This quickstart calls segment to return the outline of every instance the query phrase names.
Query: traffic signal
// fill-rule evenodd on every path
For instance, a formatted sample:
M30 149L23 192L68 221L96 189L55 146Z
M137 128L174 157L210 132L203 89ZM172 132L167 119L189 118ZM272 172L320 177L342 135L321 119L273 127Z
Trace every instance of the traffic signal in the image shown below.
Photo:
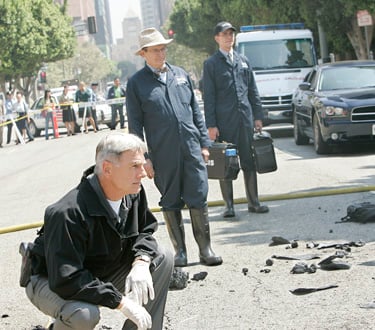
M97 29L95 16L91 16L87 18L88 22L88 28L89 34L93 34L97 33Z
M168 36L171 38L173 38L175 33L174 30L170 29L168 31Z
M46 73L45 71L41 71L40 74L40 78L39 76L40 83L46 83L47 81L46 77Z

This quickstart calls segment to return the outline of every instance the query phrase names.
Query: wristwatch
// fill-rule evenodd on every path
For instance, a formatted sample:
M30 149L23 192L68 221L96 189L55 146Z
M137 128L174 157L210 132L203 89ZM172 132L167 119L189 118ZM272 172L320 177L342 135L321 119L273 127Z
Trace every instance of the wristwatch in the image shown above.
M149 263L151 263L151 258L149 256L145 255L139 255L141 256L137 256L134 260L135 261L139 261L137 260L143 261Z

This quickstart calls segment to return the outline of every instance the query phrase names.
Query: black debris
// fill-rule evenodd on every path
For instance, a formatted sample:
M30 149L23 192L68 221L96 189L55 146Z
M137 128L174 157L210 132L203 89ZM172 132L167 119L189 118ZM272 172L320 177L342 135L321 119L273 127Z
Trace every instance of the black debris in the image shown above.
M327 286L315 288L299 288L292 290L288 290L293 294L298 295L302 295L311 293L315 292L329 289L333 288L337 288L339 286L337 285L329 285Z
M304 262L300 262L300 263L295 264L290 272L293 274L313 273L315 273L317 269L317 265L313 264L309 266L305 263Z
M268 266L272 266L273 264L273 260L271 259L267 259L266 262L267 267Z
M183 289L187 287L189 277L189 273L185 271L180 267L175 267L172 274L169 285L169 289L174 289L179 290Z
M333 270L350 269L351 265L346 262L341 260L335 260L338 258L342 258L346 255L339 253L330 256L324 259L320 262L318 264L322 270L326 270L330 271Z
M304 255L284 256L280 255L274 255L271 257L275 259L286 260L307 260L318 259L321 257L317 254L306 254Z
M290 241L282 237L278 236L274 236L270 239L273 241L269 244L269 246L273 246L286 244L290 244Z
M245 275L247 275L248 271L248 268L242 268L242 273Z
M306 244L306 248L314 248L318 246L320 244L313 242L309 242L307 243Z
M271 269L265 268L266 269L261 269L260 272L266 273L270 273L271 271Z
M208 274L207 272L203 271L198 273L197 273L193 275L192 280L197 281L204 280Z

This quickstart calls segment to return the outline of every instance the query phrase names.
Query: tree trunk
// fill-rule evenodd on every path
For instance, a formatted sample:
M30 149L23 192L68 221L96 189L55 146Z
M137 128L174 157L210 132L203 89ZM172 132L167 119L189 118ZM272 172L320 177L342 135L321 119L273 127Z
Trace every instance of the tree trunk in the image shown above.
M359 59L368 59L365 34L362 30L365 27L359 27L358 24L356 17L352 17L351 23L352 29L348 32L347 33L348 38L350 41L355 51L358 60ZM369 43L369 47L371 46L371 42L373 33L373 27L372 25L367 27L368 39Z

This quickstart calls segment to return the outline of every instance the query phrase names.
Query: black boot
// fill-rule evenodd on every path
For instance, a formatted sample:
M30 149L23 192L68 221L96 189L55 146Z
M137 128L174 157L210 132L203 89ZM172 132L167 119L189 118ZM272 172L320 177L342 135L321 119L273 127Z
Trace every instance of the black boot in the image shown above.
M208 217L208 211L206 207L202 209L189 209L194 237L199 247L199 255L201 263L209 266L213 266L222 264L222 258L214 253L211 247L210 236L209 224Z
M224 202L225 202L225 209L223 215L224 218L228 218L236 216L235 215L235 213L233 204L233 185L232 180L220 180L220 186Z
M181 211L180 210L176 211L163 211L163 213L169 235L173 246L176 253L174 259L174 267L182 267L187 266L187 257L185 239L185 234L183 221Z
M257 179L257 175L255 171L245 172L246 171L243 172L244 176L245 187L248 203L248 211L254 213L265 213L269 212L269 210L268 206L264 205L260 205L260 203L258 198Z

